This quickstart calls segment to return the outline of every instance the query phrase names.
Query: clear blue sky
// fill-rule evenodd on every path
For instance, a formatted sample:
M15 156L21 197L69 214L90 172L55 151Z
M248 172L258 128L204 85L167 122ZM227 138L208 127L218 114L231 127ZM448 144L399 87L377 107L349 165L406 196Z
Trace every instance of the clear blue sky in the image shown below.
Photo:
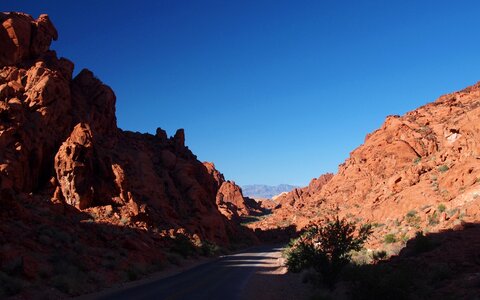
M363 143L365 135L379 127L387 115L404 113L435 99L442 94L461 89L480 80L480 1L403 0L399 1L284 1L280 0L222 1L153 0L149 1L73 1L3 0L0 5L2 11L21 10L37 17L40 13L48 13L59 31L59 40L52 45L58 54L76 62L76 72L87 67L116 91L118 125L123 129L153 133L157 127L164 128L172 136L177 128L185 128L187 144L200 160L213 161L226 176L240 184L264 183L269 184L286 183L304 185L324 172L335 172L353 149Z

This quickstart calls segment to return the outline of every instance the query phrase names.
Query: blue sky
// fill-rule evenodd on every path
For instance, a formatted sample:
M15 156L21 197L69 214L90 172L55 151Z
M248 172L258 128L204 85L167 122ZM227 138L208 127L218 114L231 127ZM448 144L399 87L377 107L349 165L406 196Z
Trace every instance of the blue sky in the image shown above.
M381 126L387 115L402 114L435 99L440 95L461 89L480 80L480 41L478 37L480 1L319 1L252 1L195 1L179 0L123 1L74 1L2 0L1 11L24 11L36 17L41 13L49 14L59 33L59 40L52 45L59 55L75 61L77 73L83 68L90 69L116 92L118 126L124 129L152 133L160 126L172 136L177 128L185 128L187 145L203 161L213 161L226 177L244 185L253 183L306 185L311 179L325 172L335 172L351 151L363 143L365 135Z

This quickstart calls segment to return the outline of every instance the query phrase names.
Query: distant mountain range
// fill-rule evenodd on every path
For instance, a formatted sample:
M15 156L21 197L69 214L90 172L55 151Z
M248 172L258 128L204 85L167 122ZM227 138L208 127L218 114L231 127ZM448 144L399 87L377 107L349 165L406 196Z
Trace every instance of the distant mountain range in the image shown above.
M242 186L243 195L252 198L267 198L269 199L281 193L285 192L289 192L294 189L299 187L297 186L285 184L281 184L276 186L263 185L259 184L255 184L253 185L246 185Z

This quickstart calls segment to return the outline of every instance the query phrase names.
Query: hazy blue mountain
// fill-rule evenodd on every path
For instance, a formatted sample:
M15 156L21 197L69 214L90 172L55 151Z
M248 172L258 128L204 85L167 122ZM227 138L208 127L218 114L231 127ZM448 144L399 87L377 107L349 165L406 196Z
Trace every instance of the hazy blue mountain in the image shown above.
M258 184L252 185L246 185L242 186L243 195L248 197L255 198L270 198L283 192L288 192L298 187L299 186L290 185L286 184L282 184L275 186L264 185Z

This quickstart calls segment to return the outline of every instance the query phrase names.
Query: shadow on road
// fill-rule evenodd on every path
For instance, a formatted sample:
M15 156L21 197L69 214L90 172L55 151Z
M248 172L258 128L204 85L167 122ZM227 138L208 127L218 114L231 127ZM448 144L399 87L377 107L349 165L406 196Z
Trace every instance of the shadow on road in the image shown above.
M196 299L207 299L211 300L220 299L241 299L242 295L251 276L255 274L267 274L273 272L278 269L278 261L280 248L276 246L260 246L252 248L243 252L222 257L213 262L201 265L177 275L127 289L119 291L93 299Z

